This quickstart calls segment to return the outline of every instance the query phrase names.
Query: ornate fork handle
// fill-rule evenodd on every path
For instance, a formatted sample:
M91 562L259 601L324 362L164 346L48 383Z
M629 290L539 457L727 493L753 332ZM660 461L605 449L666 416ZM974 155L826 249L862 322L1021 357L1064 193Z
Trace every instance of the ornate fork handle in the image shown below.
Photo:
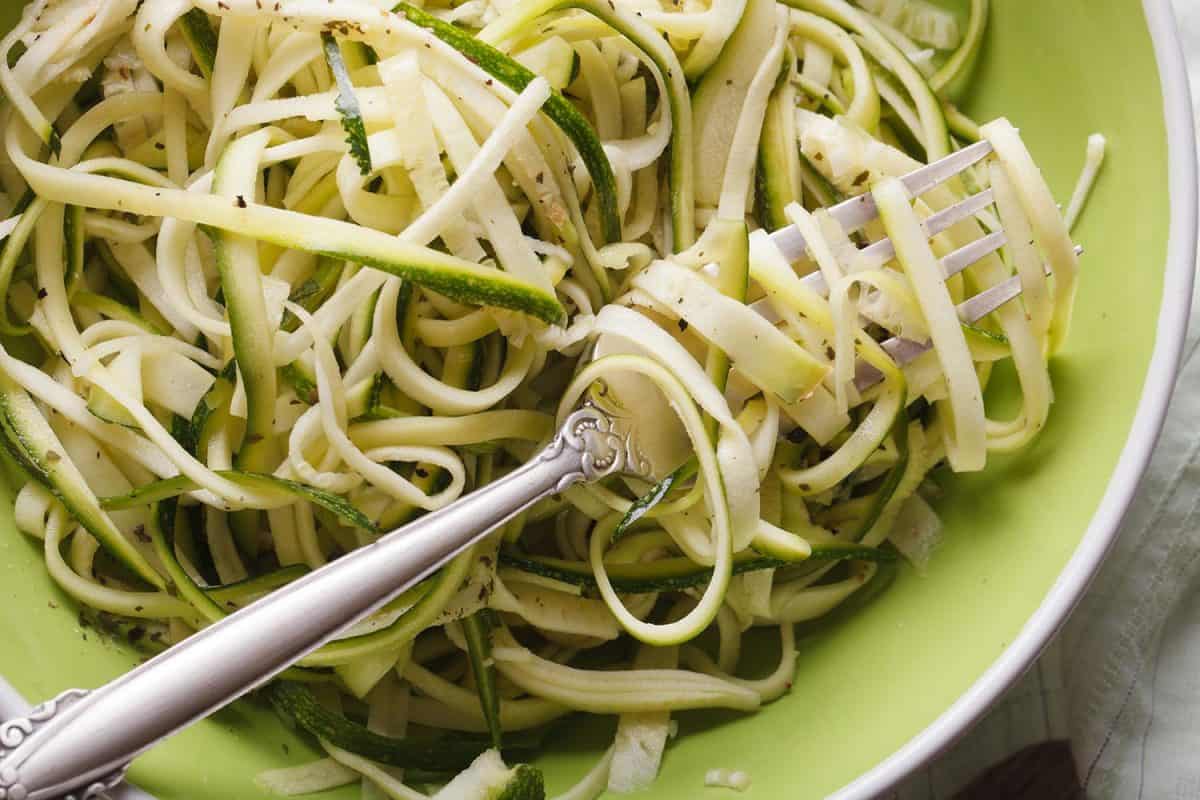
M59 711L87 696L88 692L71 688L55 698L36 707L25 717L13 719L0 724L0 800L26 800L31 796L28 789L21 781L15 769L8 766L7 757L14 752L36 731L54 718ZM124 778L127 765L123 765L110 774L79 789L74 793L66 795L62 800L92 800L115 788Z
M550 445L528 463L499 480L316 571L202 631L94 693L71 690L25 717L0 726L0 800L88 800L118 784L132 759L159 741L265 682L420 581L490 532L539 500L581 482L592 482L620 472L648 475L648 468L619 421L588 405L572 414Z

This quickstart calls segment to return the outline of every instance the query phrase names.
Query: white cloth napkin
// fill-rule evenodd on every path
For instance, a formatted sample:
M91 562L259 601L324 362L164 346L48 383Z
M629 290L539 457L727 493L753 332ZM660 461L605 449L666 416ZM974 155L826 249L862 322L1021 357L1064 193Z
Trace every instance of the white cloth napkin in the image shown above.
M1051 739L1069 739L1086 796L1104 800L1200 800L1200 287L1198 283L1182 369L1166 425L1147 474L1125 520L1118 541L1085 599L1038 664L973 731L942 757L909 779L892 797L896 800L947 799L986 769L1026 746ZM1200 111L1200 0L1174 0L1187 50L1194 98Z

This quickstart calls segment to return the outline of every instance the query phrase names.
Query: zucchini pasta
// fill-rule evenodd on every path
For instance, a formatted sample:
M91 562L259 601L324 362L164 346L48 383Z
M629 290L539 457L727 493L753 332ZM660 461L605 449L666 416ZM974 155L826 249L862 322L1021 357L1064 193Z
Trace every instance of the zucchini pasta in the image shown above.
M655 780L678 712L707 707L751 712L785 693L794 679L795 625L829 615L904 560L923 570L940 536L930 472L983 470L989 454L1025 448L1046 424L1053 395L1046 363L1067 336L1079 265L1069 230L1018 131L1003 118L981 126L959 110L987 27L987 0L973 0L962 18L924 0L413 0L35 0L0 45L0 431L24 482L15 499L18 528L42 542L48 574L89 614L142 649L163 649L340 556L521 467L585 399L629 419L658 475L615 477L540 503L295 666L262 693L327 756L258 776L266 790L295 795L360 782L366 797L540 799L546 792L533 760L548 728L572 712L617 717L613 746L564 798L640 790ZM994 154L914 198L901 176L983 139ZM781 653L764 678L746 679L742 640L753 627L773 628ZM983 394L999 363L1016 374L1022 402L1012 418L991 418ZM1022 296L968 320L962 304L1016 276ZM982 191L989 200L931 237L929 218ZM849 227L828 208L859 195L878 212ZM947 279L940 259L1007 236ZM709 774L713 784L745 789L752 778L729 763ZM808 246L795 260L769 234L791 225ZM1098 170L1104 140L1095 139L1072 219Z

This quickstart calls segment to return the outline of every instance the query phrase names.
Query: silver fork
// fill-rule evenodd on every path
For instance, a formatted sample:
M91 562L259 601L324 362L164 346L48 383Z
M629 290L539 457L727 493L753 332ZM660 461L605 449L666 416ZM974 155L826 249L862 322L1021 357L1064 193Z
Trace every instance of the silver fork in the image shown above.
M993 153L992 145L984 139L947 157L911 172L901 181L912 197L918 197L957 176ZM1020 295L1022 289L1019 276L1014 276L958 304L959 317L964 323L974 324ZM933 237L978 214L994 203L993 190L988 188L934 214L922 221L927 237ZM975 240L942 258L940 262L945 280L951 278L1007 244L1007 236L1002 229ZM846 200L828 209L828 213L850 234L878 217L873 196L869 192ZM787 226L770 234L770 239L789 263L795 263L806 255L809 246L796 226ZM882 342L883 349L902 367L932 349L932 343L893 337ZM862 248L859 253L882 264L895 256L895 250L891 240L886 238ZM860 393L882 380L882 374L861 360L856 366L855 385ZM801 278L808 288L823 296L828 296L829 287L823 275L818 270ZM782 321L767 297L750 305L757 313L775 324ZM1077 246L1076 253L1081 254L1083 249Z
M501 479L318 570L218 622L94 692L70 690L22 718L0 725L0 800L47 800L65 797L76 800L98 796L121 781L131 760L161 740L266 682L398 596L531 505L574 484L598 481L620 472L647 478L655 472L636 447L631 422L587 405L571 414L551 443L525 465ZM989 155L991 146L979 143L909 175L904 182L915 197ZM1016 278L987 290L959 307L964 319L974 322L1021 292ZM948 276L1004 245L1003 233L994 233L941 260ZM991 202L990 192L983 192L925 221L930 236L979 211ZM835 206L830 213L850 231L877 216L872 197L865 195ZM771 235L774 242L792 262L808 249L796 230L788 228ZM902 364L927 349L927 345L895 338L884 344ZM819 273L804 278L816 291L828 291ZM886 256L890 242L871 244L875 255ZM772 313L769 305L755 305L765 316Z

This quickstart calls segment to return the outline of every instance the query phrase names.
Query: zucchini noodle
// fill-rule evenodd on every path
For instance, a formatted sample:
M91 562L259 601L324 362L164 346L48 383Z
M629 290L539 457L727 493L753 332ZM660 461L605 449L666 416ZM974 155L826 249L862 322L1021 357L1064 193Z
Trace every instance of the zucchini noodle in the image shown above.
M989 454L1025 448L1048 422L1053 393L1046 359L1063 349L1080 272L1069 232L1102 165L1103 137L1090 139L1087 165L1065 221L1017 129L1004 119L980 125L958 109L986 31L988 2L975 0L961 17L920 0L430 0L418 6L384 0L36 0L0 44L0 333L0 433L24 481L14 500L17 529L40 542L49 576L81 607L147 650L170 645L326 563L506 475L535 455L582 401L627 418L655 474L615 477L541 502L301 662L262 692L329 757L259 776L260 786L286 796L361 782L368 796L545 798L541 774L529 761L551 724L574 711L619 718L612 747L563 797L578 800L651 786L678 730L674 714L709 707L750 713L785 694L795 679L796 623L818 619L868 593L901 559L938 569L931 473L983 470ZM960 176L912 198L901 177L977 139L996 151ZM1022 402L1008 419L989 418L984 394L999 362L1014 372ZM754 627L779 635L780 653L764 678L746 679L745 635ZM984 188L993 201L931 238L925 220ZM1023 295L977 319L962 303L1017 275ZM941 260L1003 229L1008 242L947 279ZM830 206L861 195L879 217L845 230ZM791 262L770 232L790 224L805 238L805 254ZM750 777L718 771L715 783L743 788Z

